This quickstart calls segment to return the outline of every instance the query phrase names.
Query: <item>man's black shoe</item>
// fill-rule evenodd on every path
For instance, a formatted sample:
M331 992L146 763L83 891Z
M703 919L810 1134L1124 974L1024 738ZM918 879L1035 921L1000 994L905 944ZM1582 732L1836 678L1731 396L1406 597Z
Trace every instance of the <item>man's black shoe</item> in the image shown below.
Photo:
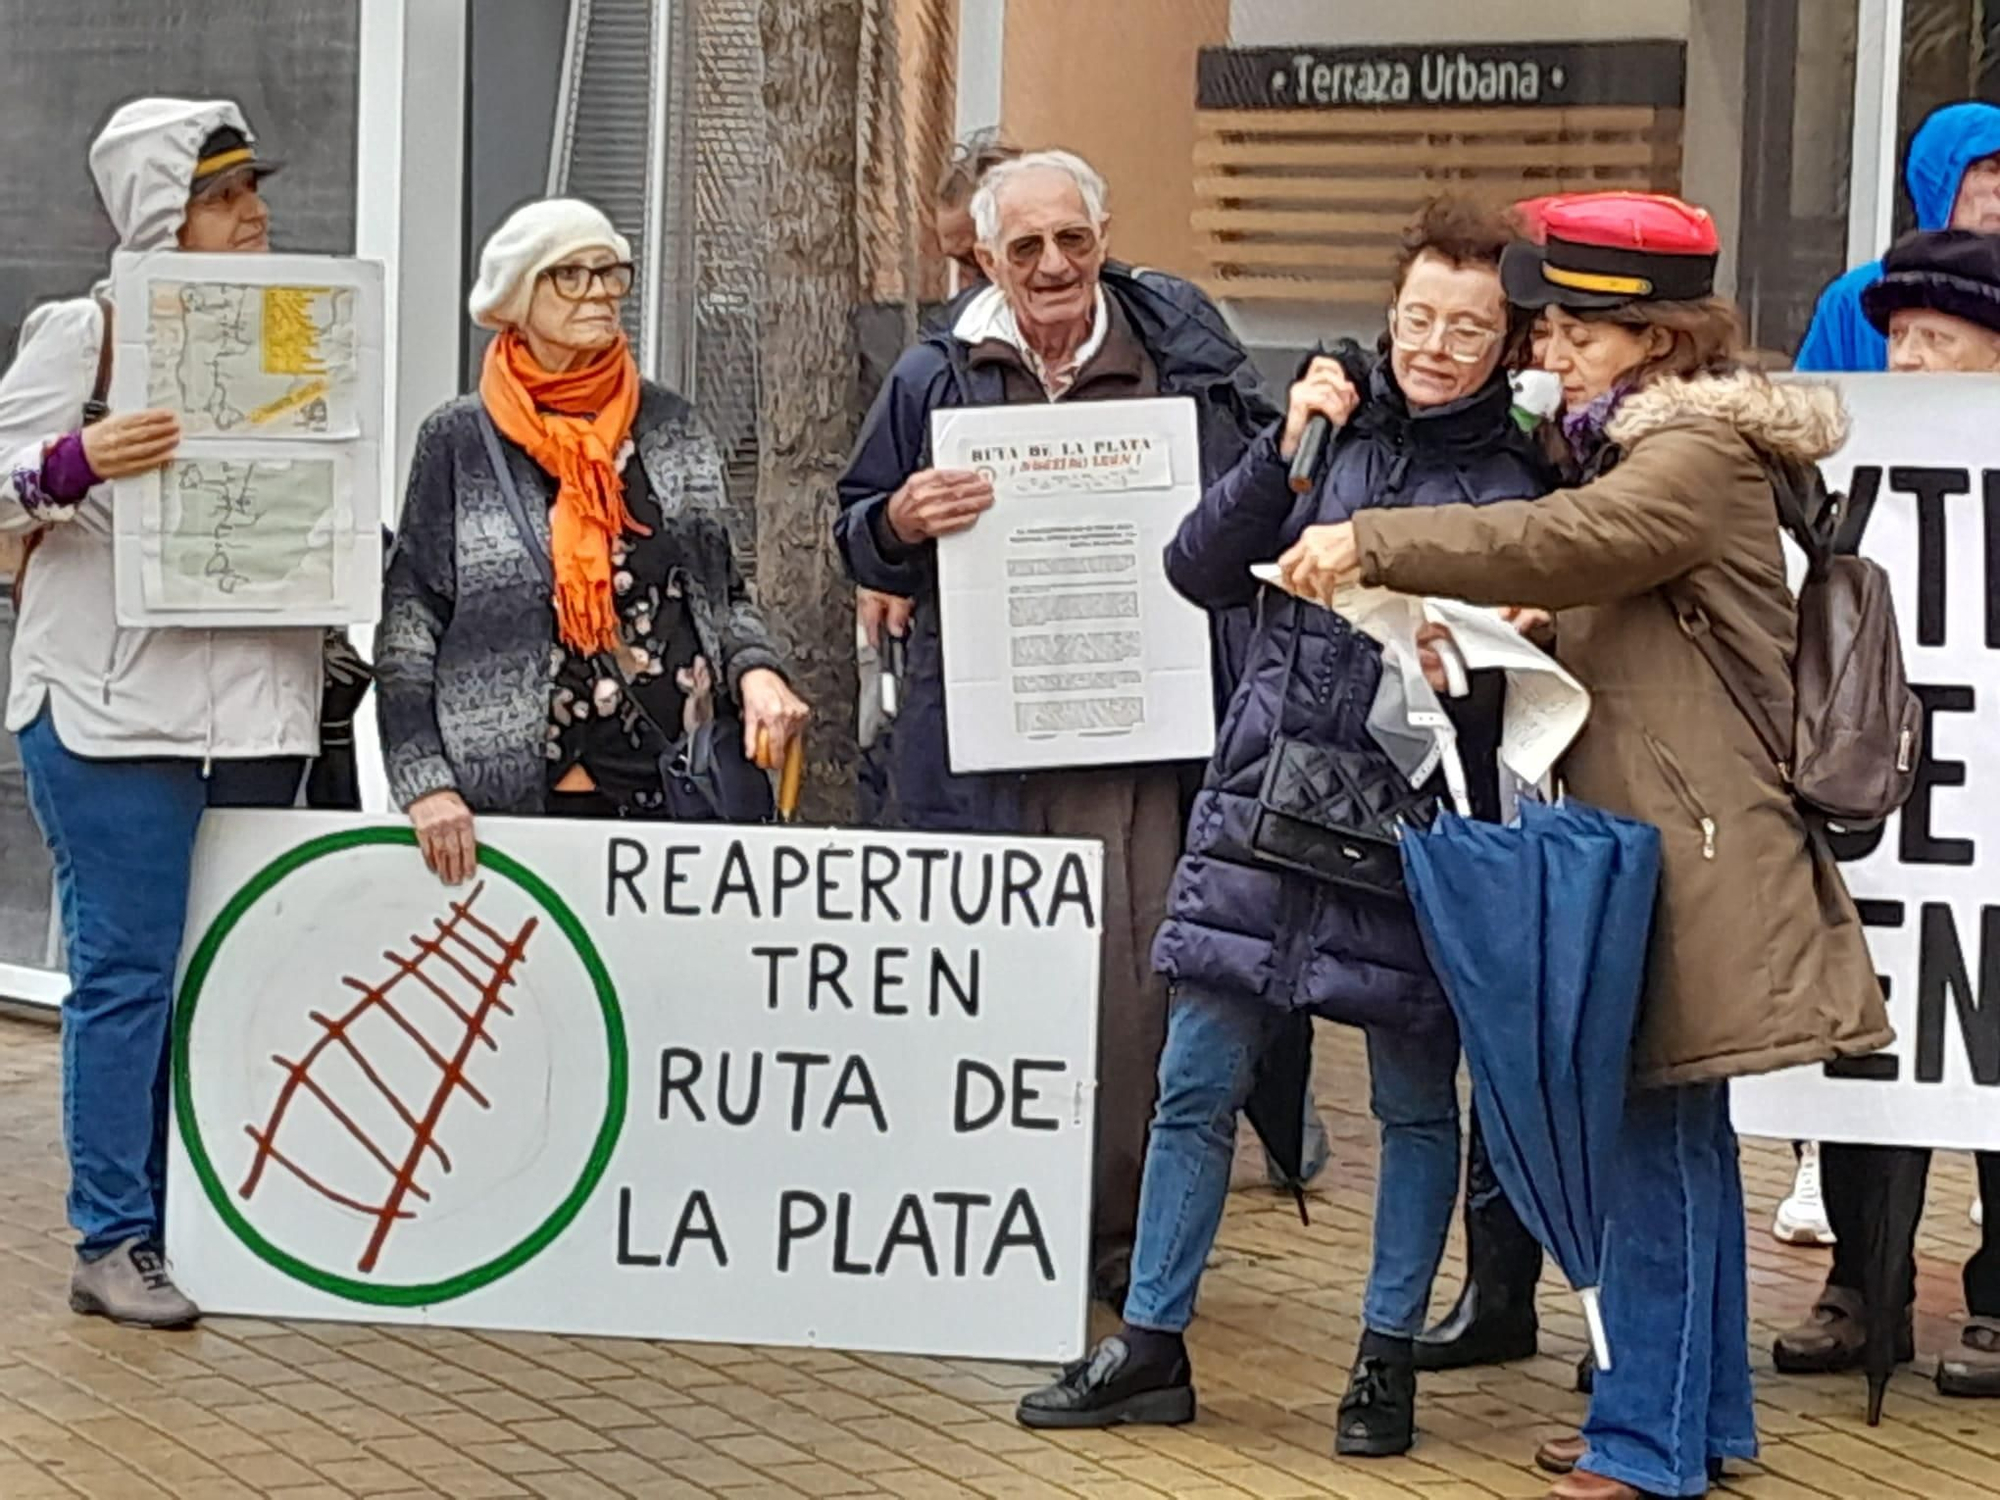
M1510 1301L1483 1288L1478 1279L1467 1280L1455 1306L1440 1322L1414 1340L1414 1364L1419 1371L1437 1371L1498 1364L1533 1357L1538 1351L1538 1317L1532 1300Z
M1413 1446L1416 1382L1410 1340L1386 1337L1370 1331L1364 1333L1347 1391L1338 1408L1335 1451L1337 1455L1379 1457L1404 1454Z
M1179 1339L1161 1335L1158 1349L1143 1357L1136 1354L1123 1335L1113 1335L1101 1341L1086 1358L1066 1367L1055 1382L1023 1397L1017 1408L1017 1421L1023 1426L1040 1429L1095 1428L1126 1424L1178 1425L1193 1421L1197 1409L1189 1361Z

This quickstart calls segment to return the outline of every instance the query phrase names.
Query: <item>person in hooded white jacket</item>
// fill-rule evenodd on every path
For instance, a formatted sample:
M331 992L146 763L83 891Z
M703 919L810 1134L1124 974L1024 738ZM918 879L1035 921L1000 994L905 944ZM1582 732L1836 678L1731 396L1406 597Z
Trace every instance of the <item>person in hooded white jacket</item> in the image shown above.
M144 1327L184 1327L200 1315L170 1279L161 1248L169 1022L196 829L207 806L290 805L318 740L322 634L316 630L123 628L115 622L110 481L164 465L180 442L171 412L102 413L112 309L102 282L92 296L40 307L25 322L16 359L0 380L0 532L26 537L5 724L19 739L31 807L53 854L71 985L63 1020L64 1127L71 1171L68 1213L79 1240L70 1293L73 1310ZM270 170L233 102L148 98L118 108L90 148L90 169L123 248L258 252L268 250L268 216L258 184Z

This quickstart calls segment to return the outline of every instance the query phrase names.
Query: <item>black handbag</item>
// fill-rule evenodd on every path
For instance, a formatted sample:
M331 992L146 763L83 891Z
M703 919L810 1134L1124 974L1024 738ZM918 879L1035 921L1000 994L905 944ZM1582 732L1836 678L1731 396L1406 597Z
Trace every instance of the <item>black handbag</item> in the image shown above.
M723 715L680 735L670 735L643 703L620 663L608 653L595 658L600 670L612 674L623 684L626 696L652 740L666 813L673 822L767 823L775 818L775 802L769 776L748 759L742 749L743 727L736 717Z
M1285 735L1282 699L1248 840L1258 861L1365 895L1407 903L1399 845L1402 831L1429 829L1439 806L1434 790L1414 787L1382 752L1326 746ZM1295 673L1300 631L1295 627L1286 669L1287 685Z

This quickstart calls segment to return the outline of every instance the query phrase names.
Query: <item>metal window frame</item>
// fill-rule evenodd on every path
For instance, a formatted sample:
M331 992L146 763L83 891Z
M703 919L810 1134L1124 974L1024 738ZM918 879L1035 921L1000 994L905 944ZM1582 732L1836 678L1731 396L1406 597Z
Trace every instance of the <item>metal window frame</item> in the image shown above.
M695 327L692 131L687 126L687 107L676 102L676 69L693 57L695 14L694 0L652 0L648 39L647 125L639 260L644 272L639 287L637 362L645 376L687 390L694 366ZM578 80L589 34L593 0L569 0L568 26L546 181L550 196L565 191L579 100Z
M1004 116L1004 57L1007 25L1006 0L960 0L957 46L957 74L955 116L956 133L961 139L979 130L999 128Z
M1893 233L1900 151L1899 111L1905 0L1858 0L1857 35L1848 222L1848 262L1859 265L1881 255Z

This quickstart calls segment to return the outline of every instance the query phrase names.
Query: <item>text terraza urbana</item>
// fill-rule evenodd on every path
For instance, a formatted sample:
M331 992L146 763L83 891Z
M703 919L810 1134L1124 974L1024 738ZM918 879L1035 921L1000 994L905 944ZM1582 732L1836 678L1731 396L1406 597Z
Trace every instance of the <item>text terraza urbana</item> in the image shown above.
M1407 58L1360 57L1328 59L1303 51L1272 78L1273 93L1281 99L1304 105L1349 105L1479 103L1534 103L1543 97L1545 85L1552 82L1539 62L1531 58L1475 59L1462 52L1423 52L1413 65Z

